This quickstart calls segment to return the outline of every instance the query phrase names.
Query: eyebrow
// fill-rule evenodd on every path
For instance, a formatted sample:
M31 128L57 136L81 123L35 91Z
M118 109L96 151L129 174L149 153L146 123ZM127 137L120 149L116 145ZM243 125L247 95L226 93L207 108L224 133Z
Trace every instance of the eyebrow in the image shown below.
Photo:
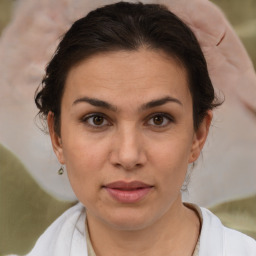
M105 108L109 110L111 110L115 112L117 111L117 107L112 105L109 103L105 101L94 98L85 97L81 97L83 98L80 98L74 101L72 105L74 105L81 102L85 102L97 107Z
M171 102L176 103L182 106L184 105L176 98L172 98L174 97L166 96L168 97L164 97L159 99L153 100L147 103L142 105L141 109L143 110L156 107L166 104L167 102Z
M105 108L112 111L116 112L117 111L117 107L105 101L94 98L84 97L83 97L74 101L72 105L75 105L82 102L85 102L97 107ZM144 110L152 108L166 104L167 102L171 102L176 103L182 106L183 104L177 98L173 98L173 97L172 97L169 96L158 99L156 99L142 105L140 109L140 110Z

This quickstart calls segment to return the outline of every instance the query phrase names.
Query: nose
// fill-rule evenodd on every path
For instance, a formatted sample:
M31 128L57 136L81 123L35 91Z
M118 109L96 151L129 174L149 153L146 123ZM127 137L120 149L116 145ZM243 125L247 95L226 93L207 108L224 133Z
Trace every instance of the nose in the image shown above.
M126 127L120 130L116 133L112 142L112 151L110 155L110 161L114 166L128 170L133 170L141 167L145 164L147 159L141 134L137 131L135 127Z

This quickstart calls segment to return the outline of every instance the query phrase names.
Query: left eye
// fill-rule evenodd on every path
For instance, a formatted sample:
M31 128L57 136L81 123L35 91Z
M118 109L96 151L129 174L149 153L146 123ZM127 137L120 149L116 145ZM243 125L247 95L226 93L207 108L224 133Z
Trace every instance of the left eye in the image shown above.
M83 119L83 122L86 122L89 126L98 127L102 127L108 125L109 125L109 123L104 116L98 115L94 115L96 114L88 116Z
M147 123L148 125L155 126L163 127L168 125L172 120L172 118L163 114L156 114L152 116Z

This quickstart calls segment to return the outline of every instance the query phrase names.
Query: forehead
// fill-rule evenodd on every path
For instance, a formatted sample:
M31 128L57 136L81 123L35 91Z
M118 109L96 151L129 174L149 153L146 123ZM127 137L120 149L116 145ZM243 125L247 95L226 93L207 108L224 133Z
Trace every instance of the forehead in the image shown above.
M107 53L101 53L84 60L72 68L69 72L67 77L65 86L64 97L68 98L81 97L87 95L91 97L102 97L109 100L112 99L123 98L130 100L141 99L147 97L161 97L167 94L173 97L184 98L191 98L187 78L187 72L179 62L173 58L160 51L141 49L137 51L119 51Z

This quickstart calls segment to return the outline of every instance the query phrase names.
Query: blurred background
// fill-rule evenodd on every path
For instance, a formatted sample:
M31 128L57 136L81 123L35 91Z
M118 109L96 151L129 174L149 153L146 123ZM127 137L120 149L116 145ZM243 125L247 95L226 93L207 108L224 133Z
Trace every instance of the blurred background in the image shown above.
M256 42L256 0L246 0L242 1L236 0L213 0L212 2L219 6L225 14L228 19L241 39L254 63L254 68L256 65L256 46L255 48ZM15 0L0 0L0 34L4 28L8 23L11 19L13 6Z

